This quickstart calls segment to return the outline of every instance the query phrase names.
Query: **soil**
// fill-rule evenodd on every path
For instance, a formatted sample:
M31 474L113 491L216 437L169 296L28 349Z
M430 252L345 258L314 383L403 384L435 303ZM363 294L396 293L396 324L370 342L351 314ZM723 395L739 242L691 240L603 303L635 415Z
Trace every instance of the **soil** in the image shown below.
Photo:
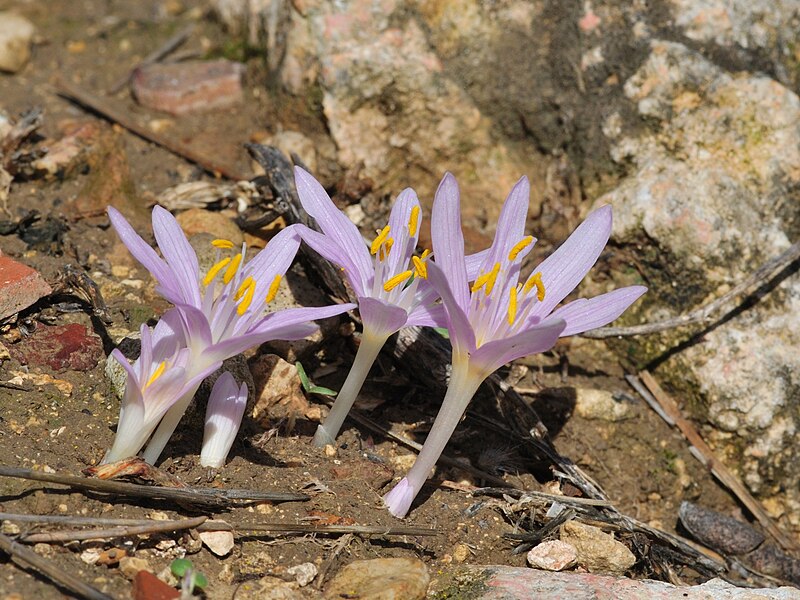
M691 455L686 443L628 389L618 357L602 342L576 340L512 368L520 388L550 391L527 396L546 423L561 454L570 458L602 485L622 512L668 531L674 531L680 501L702 499L702 505L735 515L738 507ZM354 536L334 553L339 537L318 535L263 535L238 538L232 554L222 559L197 546L190 535L162 535L116 541L117 546L146 559L156 574L185 552L208 579L210 598L231 598L240 582L266 575L286 576L286 568L305 562L315 562L328 580L340 567L356 559L403 556L423 559L434 579L445 579L455 563L524 565L524 554L512 555L514 543L501 536L516 529L494 502L463 491L484 483L457 469L440 468L402 525L435 528L433 537ZM197 462L203 429L183 426L157 466L188 484L261 490L309 491L311 501L239 508L213 516L242 522L329 523L392 526L401 525L382 508L381 497L412 462L413 452L349 422L333 452L324 453L309 444L316 424L300 417L291 431L276 421L277 435L265 436L264 428L249 422L223 470L211 474ZM57 75L101 96L129 68L190 21L197 25L188 47L210 57L244 52L212 18L197 18L203 3L146 1L126 3L52 0L15 6L36 24L38 35L32 63L20 74L0 76L0 103L8 115L17 115L35 105L45 109L41 136L58 141L65 121L93 119L86 112L56 94L52 83ZM51 314L51 325L81 324L101 338L106 355L118 340L167 308L152 291L152 283L120 246L101 209L124 198L102 196L92 205L76 205L76 198L87 199L86 185L92 176L115 176L102 161L96 168L59 179L16 181L7 204L12 220L32 208L62 224L65 231L49 244L30 245L14 233L0 237L2 251L38 270L52 284L68 263L86 271L104 290L112 322L107 325L87 311L48 313L55 300L45 299L4 329L3 345L24 344L23 333L46 326L40 315ZM4 465L75 474L99 462L112 442L120 405L104 372L104 358L87 370L58 370L9 358L0 366L0 381L10 381L15 371L49 375L72 386L70 395L55 385L24 384L25 390L0 387L0 453ZM242 145L257 132L274 132L282 128L324 134L324 121L312 106L282 96L268 85L264 61L247 52L246 101L238 109L170 118L139 107L125 90L108 99L141 123L168 118L167 134L242 170L252 169ZM197 514L171 504L72 492L57 486L0 478L0 511L139 519L159 511L176 518ZM360 408L384 427L422 441L439 405L440 395L415 385L415 377L383 356L361 394ZM509 443L507 436L469 417L462 422L446 453L534 490L553 490L554 477L548 467ZM141 232L149 232L145 209L163 189L184 181L214 179L178 156L116 128L112 143L130 172ZM116 566L89 565L80 558L86 547L115 547L111 542L41 546L35 549L59 567L119 598L130 595L131 583ZM622 393L633 409L631 418L618 422L586 420L574 414L573 388L596 388ZM353 340L332 336L305 365L317 384L337 389L353 356ZM0 597L57 598L67 593L3 557L0 561ZM490 392L481 391L471 409L498 419ZM317 366L339 364L332 374L314 377ZM367 216L365 234L382 220ZM601 263L601 269L614 261L613 248ZM20 3L0 2L3 9Z

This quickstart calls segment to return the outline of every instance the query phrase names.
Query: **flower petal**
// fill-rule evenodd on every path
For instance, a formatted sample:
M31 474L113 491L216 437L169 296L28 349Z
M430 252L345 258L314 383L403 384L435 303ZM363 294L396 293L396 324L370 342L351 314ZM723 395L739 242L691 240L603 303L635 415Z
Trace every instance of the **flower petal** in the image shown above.
M142 239L130 225L121 213L116 208L109 206L107 210L109 218L120 239L131 253L151 274L160 284L169 286L173 279L169 266L156 252L153 248Z
M530 193L530 186L527 177L523 176L513 187L503 205L496 228L493 243L485 257L480 269L481 273L489 272L496 263L504 264L508 262L507 257L510 249L523 238L526 224Z
M417 221L414 235L410 236L409 224L412 211L415 207L419 208L420 204L416 194L411 188L406 188L397 197L392 208L389 220L390 232L388 236L394 238L394 244L387 259L386 272L394 275L405 270L409 260L416 247L422 218L421 209Z
M611 232L612 222L612 210L609 204L592 212L558 249L543 261L534 271L542 273L542 280L545 290L545 299L533 306L530 315L544 318L577 286L596 262L607 242Z
M189 243L183 231L171 213L162 207L156 205L153 209L152 214L153 230L158 245L172 272L173 276L183 295L183 302L198 307L200 306L199 277L199 268L196 253ZM159 283L163 286L166 282L159 279Z
M420 304L413 308L408 314L406 326L413 326L442 327L446 328L448 325L447 312L442 304L428 305Z
M468 309L470 297L465 262L464 241L460 218L460 197L457 183L452 173L446 173L436 192L432 210L431 225L431 235L435 262L443 272L451 292L451 297L464 314Z
M353 289L358 296L364 295L369 286L369 278L356 267L349 254L331 238L300 224L298 231L301 238L305 243L324 258L340 267L344 270Z
M552 348L567 324L561 319L549 319L544 322L510 337L489 342L483 345L474 352L470 358L470 363L481 369L483 376L487 377L498 368L511 361L532 354L544 352Z
M215 382L208 401L204 430L204 436L200 459L201 466L219 468L223 466L240 427L241 421L246 407L248 391L246 383L239 386L231 373L226 371Z
M373 271L373 267L369 252L363 239L358 229L347 216L336 207L320 183L311 175L299 167L295 167L295 182L299 198L303 207L308 214L316 220L317 224L324 234L328 236L349 256L360 273L363 279L367 279Z
M487 257L490 249L486 249L470 255L465 256L465 263L467 274L467 281L474 281L479 276L481 268Z
M362 296L358 298L358 305L361 315L365 332L368 330L371 334L381 337L387 337L398 331L405 326L408 319L408 314L404 309L392 304L390 304L380 299Z
M557 318L566 321L566 329L561 333L561 337L576 334L606 325L617 319L627 308L648 290L643 286L632 286L618 289L608 293L588 299L578 299L559 308L552 313L551 318Z
M179 324L188 347L193 348L203 348L213 343L213 338L207 315L201 310L193 306L186 304L179 304L167 313L171 313L168 318L171 324L175 325Z
M252 302L248 309L247 314L264 309L262 302L277 276L283 277L291 265L300 246L299 225L292 225L282 230L270 240L266 247L259 252L246 266L246 276L252 277L256 284L253 295L258 301Z
M382 498L387 508L392 515L399 518L405 517L416 495L416 491L411 486L407 478L404 478Z
M473 352L476 344L474 331L466 313L457 302L450 288L449 283L444 273L436 263L428 263L428 280L440 295L447 314L448 330L454 355L466 356Z

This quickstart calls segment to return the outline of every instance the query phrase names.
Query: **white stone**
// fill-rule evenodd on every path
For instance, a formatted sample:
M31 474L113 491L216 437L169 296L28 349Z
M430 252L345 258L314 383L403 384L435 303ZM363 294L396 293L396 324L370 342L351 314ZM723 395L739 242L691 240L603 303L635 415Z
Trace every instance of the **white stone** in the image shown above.
M30 48L35 29L32 23L20 15L10 12L0 12L0 70L15 73L21 70L29 60L31 55Z
M198 534L204 545L214 554L221 557L229 554L234 546L234 537L232 531L205 531Z
M527 555L527 561L530 567L552 571L561 571L576 565L578 556L575 547L560 540L550 540L552 541L543 542L530 550Z

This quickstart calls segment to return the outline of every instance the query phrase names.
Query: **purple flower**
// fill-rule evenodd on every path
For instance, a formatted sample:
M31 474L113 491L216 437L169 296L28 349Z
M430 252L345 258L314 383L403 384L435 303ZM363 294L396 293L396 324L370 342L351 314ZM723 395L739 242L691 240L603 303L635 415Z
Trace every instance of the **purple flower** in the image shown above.
M608 324L619 316L647 290L642 285L623 288L589 299L580 299L555 308L579 283L595 263L606 244L611 231L612 215L610 206L604 206L592 212L567 240L523 281L519 279L521 262L535 243L534 237L524 235L529 198L529 184L524 176L512 189L502 209L494 240L472 284L465 265L463 236L460 225L460 199L456 179L448 172L437 190L432 213L432 233L435 261L428 265L428 280L440 295L448 316L448 328L453 351L451 378L443 403L421 452L409 473L384 499L391 513L400 517L404 516L445 446L475 392L486 377L499 367L518 358L550 349L560 337L575 334Z
M225 371L216 381L211 391L207 407L203 445L199 461L202 466L219 468L223 466L238 431L246 407L248 391L247 386L244 382L239 387L231 373Z
M274 339L292 340L304 338L316 330L315 320L339 314L353 308L353 304L289 309L266 312L277 293L284 274L291 264L301 242L296 227L289 227L278 233L263 250L247 263L244 258L247 248L226 257L221 254L234 250L234 244L225 240L214 240L213 245L218 248L218 261L204 274L200 273L197 257L181 228L170 212L156 205L152 212L153 230L163 259L140 237L116 209L108 207L109 216L122 241L133 255L158 280L157 291L176 306L176 322L190 356L186 366L187 377L193 380L199 372L207 373L209 365L216 364L249 348ZM157 459L192 399L185 395L166 412L142 456L151 464Z
M320 183L303 169L295 167L295 178L298 194L304 210L315 219L322 233L301 226L298 234L308 245L325 258L342 268L357 298L363 326L363 333L354 363L325 422L318 427L314 440L314 445L321 446L333 442L354 402L377 355L388 338L405 326L442 326L446 324L445 308L437 302L439 294L427 281L428 252L415 256L421 222L421 207L416 194L409 188L400 193L393 206L388 223L368 247L356 226L334 204ZM467 270L477 271L483 254L466 257Z

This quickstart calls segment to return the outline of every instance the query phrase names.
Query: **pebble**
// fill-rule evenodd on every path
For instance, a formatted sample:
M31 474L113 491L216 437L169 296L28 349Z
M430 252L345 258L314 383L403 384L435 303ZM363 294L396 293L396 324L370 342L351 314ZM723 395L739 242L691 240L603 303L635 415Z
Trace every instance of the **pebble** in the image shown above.
M213 239L224 239L232 242L235 247L240 247L244 240L244 235L235 223L223 214L198 208L193 208L177 214L176 219L188 238L198 234L210 234Z
M306 412L310 409L310 405L302 390L302 385L295 366L272 354L267 354L249 361L250 370L253 376L256 393L256 399L252 413L253 419L263 427L269 428L273 422L283 418L287 418L287 427L289 431L293 430L295 421L306 417Z
M0 254L0 321L33 304L42 297L51 293L51 288L37 271L5 255Z
M20 15L10 12L0 12L0 70L12 73L19 72L29 61L31 54L31 43L35 30L33 24L28 20Z
M403 558L380 558L376 559L354 561L337 573L325 591L324 598L328 600L357 597L361 600L421 600L425 598L430 578L426 566L419 559Z
M530 566L534 568L550 571L561 571L572 567L577 564L578 556L576 548L570 544L559 540L552 540L541 543L529 551L527 555L527 561Z
M621 574L628 570L636 562L636 558L626 546L598 528L575 521L569 521L561 526L560 531L561 541L573 546L577 552L577 562L591 573L604 572L608 573Z
M576 400L575 413L585 419L615 422L632 418L634 414L633 404L622 401L617 401L612 393L605 390L586 388L576 388Z
M180 115L194 111L228 107L240 103L243 98L241 79L245 67L240 64L222 59L211 61L188 61L172 64L151 64L136 70L132 79L133 92L138 102L146 107L176 115Z
M232 531L205 531L199 533L200 539L207 548L214 554L221 557L228 555L234 547L234 537Z
M296 581L299 586L303 587L309 584L314 580L318 573L318 570L315 564L310 562L307 562L288 568L287 573L294 576Z
M121 559L119 565L119 569L127 579L133 580L137 573L141 571L149 571L151 567L148 561L142 558L131 556L126 556ZM99 558L99 552L95 555Z

